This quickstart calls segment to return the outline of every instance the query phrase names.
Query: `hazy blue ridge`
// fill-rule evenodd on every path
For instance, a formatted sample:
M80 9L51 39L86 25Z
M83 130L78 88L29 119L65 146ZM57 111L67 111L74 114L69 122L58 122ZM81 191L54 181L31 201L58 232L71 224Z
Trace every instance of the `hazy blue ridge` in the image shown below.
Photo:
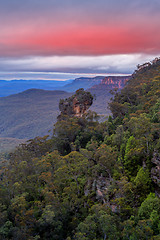
M44 80L12 80L10 81L0 80L0 97L3 97L8 96L12 94L16 94L23 91L33 88L41 89L46 90L58 90L62 88L65 85L72 82L73 80L62 81Z

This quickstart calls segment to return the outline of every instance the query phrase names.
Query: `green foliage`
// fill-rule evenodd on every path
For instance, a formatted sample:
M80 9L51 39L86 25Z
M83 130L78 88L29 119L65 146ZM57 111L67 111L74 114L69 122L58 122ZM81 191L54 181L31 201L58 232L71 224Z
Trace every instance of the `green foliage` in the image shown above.
M142 219L146 219L144 218L148 219L150 218L152 213L154 210L160 213L160 199L157 197L156 197L154 193L150 193L141 205L138 212L138 216Z
M96 140L96 139L99 140L103 139L103 135L104 133L103 131L104 127L99 127L98 121L94 119L98 117L93 112L92 117L90 111L87 115L86 113L82 118L71 117L67 117L63 120L58 121L55 125L52 138L55 144L55 146L62 155L68 154L69 153L73 150L78 150L81 148L85 148L87 144L92 138Z
M140 168L135 179L134 178L134 182L136 189L136 193L139 194L140 198L141 198L140 201L143 201L146 195L147 194L148 194L151 187L151 181L150 174L148 169L144 169L143 167L141 168Z
M160 60L156 62L139 67L123 90L115 95L114 99L110 105L113 114L103 123L97 122L97 114L91 111L80 117L66 116L55 124L52 138L48 140L48 136L32 138L28 143L20 145L10 156L7 163L1 167L0 190L0 238L5 240L14 239L34 240L39 239L95 240L114 239L120 240L159 239L160 233L160 216L159 181L159 155L160 145L159 136L160 132L159 119L159 107L160 87L159 80ZM92 102L92 98L81 89L76 94L79 102L86 101L87 96ZM59 105L65 105L62 100ZM75 99L75 95L69 99Z
M131 240L138 240L140 239L145 240L149 239L148 240L152 239L153 233L152 229L151 228L151 221L142 220L137 223L136 223L132 220L128 220L123 223L123 225L122 238L124 240L130 239Z
M13 228L13 226L12 222L8 221L1 227L0 228L0 235L1 239L7 239L11 237L11 232Z
M102 144L97 150L95 154L95 159L100 166L102 166L102 170L104 168L107 173L110 180L111 180L113 172L114 166L115 165L117 156L115 151L114 150L114 149L109 146L105 145L107 144Z
M107 211L105 208L101 208L101 207L97 205L97 207L95 204L95 206L91 208L91 212L84 221L78 225L77 230L75 237L75 239L83 239L88 240L97 239L101 240L102 239L111 239L109 240L119 239L117 229L117 225L116 218L107 213Z
M151 108L151 114L150 112L152 122L157 123L159 123L160 121L160 111L159 113L160 105L160 99L158 99L154 106Z
M125 168L128 175L129 176L135 176L137 172L139 167L142 163L142 152L143 148L140 145L138 141L138 140L134 139L136 138L132 136L128 139L126 146L126 148L124 158L124 168Z

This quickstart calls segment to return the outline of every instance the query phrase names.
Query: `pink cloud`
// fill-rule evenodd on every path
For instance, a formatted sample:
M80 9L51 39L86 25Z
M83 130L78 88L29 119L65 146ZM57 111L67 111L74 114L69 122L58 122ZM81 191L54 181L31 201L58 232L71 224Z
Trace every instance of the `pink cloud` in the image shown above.
M47 24L41 24L41 22L37 22L32 24L29 22L17 23L17 22L10 25L7 21L3 27L0 23L1 30L0 35L0 50L1 56L9 56L44 55L101 55L110 54L133 53L148 53L152 54L160 52L160 41L159 22L154 21L153 25L150 19L144 23L137 18L136 22L132 21L126 22L122 21L117 24L117 20L114 24L109 22L104 24L88 23L84 21L75 24L70 22L64 23L64 21L59 22L51 22Z

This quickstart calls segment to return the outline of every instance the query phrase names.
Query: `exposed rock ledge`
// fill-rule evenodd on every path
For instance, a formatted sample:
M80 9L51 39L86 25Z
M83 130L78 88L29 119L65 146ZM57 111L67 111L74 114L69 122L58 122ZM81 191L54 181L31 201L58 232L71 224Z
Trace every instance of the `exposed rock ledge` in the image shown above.
M156 164L154 165L156 166L152 168L151 171L151 177L153 181L157 186L156 192L159 197L160 197L160 153L159 155L158 151L154 151L153 157L152 159L152 163Z
M85 92L83 88L77 90L75 94L72 96L64 100L65 99L61 99L59 104L59 108L61 112L62 113L58 116L58 120L60 120L64 118L64 116L75 117L83 117L83 116L91 105L92 105L93 99L93 97L90 92Z

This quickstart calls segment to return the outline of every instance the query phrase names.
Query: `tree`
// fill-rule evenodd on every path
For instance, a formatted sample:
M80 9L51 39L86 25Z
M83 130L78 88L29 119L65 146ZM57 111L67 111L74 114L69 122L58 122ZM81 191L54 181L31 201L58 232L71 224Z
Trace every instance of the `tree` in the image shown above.
M138 140L134 139L136 138L132 136L128 139L126 146L126 148L124 158L124 167L128 176L136 176L138 169L138 167L142 165L142 152L143 148L138 144Z
M156 197L154 193L150 193L141 205L138 211L138 215L140 218L141 219L149 219L153 210L155 210L159 212L160 212L160 199L157 197Z
M80 239L89 240L97 239L98 240L104 239L105 240L110 240L119 239L119 235L117 227L117 221L115 217L110 215L105 207L97 205L96 205L91 208L90 213L83 222L82 222L78 225L76 234L75 235L75 239L80 240Z
M98 163L102 168L103 169L107 172L109 179L112 180L113 168L116 162L117 157L117 153L114 150L114 149L109 146L108 146L105 144L101 144L101 145L97 150L95 154L95 160L97 161L97 165Z
M145 198L148 193L149 193L151 186L151 181L150 174L148 169L143 169L145 168L141 167L138 172L136 178L134 180L135 185L136 189L136 194L137 194L140 201L141 203Z

